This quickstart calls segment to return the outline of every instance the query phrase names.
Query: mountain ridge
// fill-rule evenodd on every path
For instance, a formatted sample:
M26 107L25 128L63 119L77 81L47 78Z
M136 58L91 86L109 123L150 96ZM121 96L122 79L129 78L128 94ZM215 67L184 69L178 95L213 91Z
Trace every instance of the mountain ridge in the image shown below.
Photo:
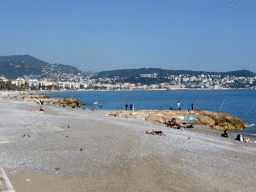
M141 68L137 69L122 69L109 71L105 71L99 72L95 74L94 75L95 78L104 78L102 77L112 78L118 76L125 78L140 77L141 74L152 74L157 73L157 77L161 78L166 77L170 75L175 75L177 76L182 74L187 75L195 75L195 76L203 74L206 75L219 75L223 76L227 75L234 76L240 77L238 76L251 77L256 76L256 73L246 70L240 70L225 72L212 72L202 71L182 70L170 70L158 68Z
M79 70L75 67L67 65L59 64L50 64L47 62L38 59L29 55L16 55L12 56L0 56L0 75L5 77L8 79L15 79L19 77L27 76L31 76L47 77L48 73L50 72L55 73L53 72L72 74L76 74L81 73L83 72Z
M46 78L50 76L57 74L61 77L61 73L72 74L76 75L77 74L84 74L82 71L73 66L61 64L50 64L47 62L41 60L29 55L14 55L12 56L0 56L0 75L5 77L8 79L15 79L19 77L28 76L42 77ZM106 77L107 78L113 78L118 76L125 79L130 78L134 78L141 77L141 74L152 74L152 75L156 74L157 78L164 78L168 76L173 75L177 76L182 74L184 75L193 76L191 75L197 76L202 74L207 75L235 76L240 77L240 76L247 77L251 77L256 76L256 73L252 72L248 70L240 70L225 72L213 72L203 71L181 70L172 70L157 68L139 68L137 69L123 69L108 71L103 71L92 74L92 77L97 79Z

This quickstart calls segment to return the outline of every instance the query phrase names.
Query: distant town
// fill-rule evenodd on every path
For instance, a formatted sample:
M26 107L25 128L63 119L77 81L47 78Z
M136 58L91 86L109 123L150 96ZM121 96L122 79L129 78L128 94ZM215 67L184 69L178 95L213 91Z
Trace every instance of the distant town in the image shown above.
M125 78L120 77L106 78L108 77L98 78L94 78L95 74L89 75L79 74L77 75L63 73L59 74L47 74L50 75L46 78L38 78L32 75L29 76L19 77L14 80L9 81L9 80L2 76L0 79L1 83L1 89L15 89L22 90L26 89L37 90L79 90L83 89L98 90L151 90L158 89L165 90L188 89L256 89L256 76L252 77L239 77L231 76L211 75L207 75L203 74L195 76L181 75L170 75L166 77L166 82L151 84L148 85L141 82L135 83L125 82ZM157 72L152 74L140 74L140 78L136 79L142 79L144 82L146 78L158 78ZM120 83L121 80L124 83Z
M166 70L158 68L125 69L123 69L86 74L72 66L60 64L50 64L28 55L23 55L21 56L0 56L0 89L3 90L83 90L157 90L204 89L218 90L219 89L256 89L256 73L251 72L246 70L226 72L215 72L180 70Z

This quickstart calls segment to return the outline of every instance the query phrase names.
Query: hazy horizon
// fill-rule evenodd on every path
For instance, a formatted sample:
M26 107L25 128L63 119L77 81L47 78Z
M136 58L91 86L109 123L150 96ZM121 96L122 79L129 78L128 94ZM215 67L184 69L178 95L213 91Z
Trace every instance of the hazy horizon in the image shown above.
M193 1L183 0L172 2L165 0L156 1L148 0L135 1L113 0L109 1L97 0L90 0L86 1L80 0L25 0L21 1L10 1L0 2L0 11L1 37L0 55L29 55L52 64L58 63L75 66L82 71L93 72L121 69L146 68L159 68L171 70L185 70L221 72L241 70L256 72L256 65L255 60L256 56L255 47L256 43L255 26L256 3L252 0L197 0Z

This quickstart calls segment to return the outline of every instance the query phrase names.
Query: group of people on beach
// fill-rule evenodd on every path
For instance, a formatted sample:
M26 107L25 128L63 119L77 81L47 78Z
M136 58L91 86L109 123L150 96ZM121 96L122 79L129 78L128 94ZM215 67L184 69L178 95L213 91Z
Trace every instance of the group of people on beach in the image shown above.
M126 102L125 108L127 112L128 109L128 104ZM133 108L133 104L130 104L130 110L134 109Z
M251 141L247 138L248 139L244 138L245 137L241 134L239 134L237 135L235 140L237 140L243 142L253 142ZM229 134L228 129L226 129L222 132L221 137L225 137L228 138L230 133Z

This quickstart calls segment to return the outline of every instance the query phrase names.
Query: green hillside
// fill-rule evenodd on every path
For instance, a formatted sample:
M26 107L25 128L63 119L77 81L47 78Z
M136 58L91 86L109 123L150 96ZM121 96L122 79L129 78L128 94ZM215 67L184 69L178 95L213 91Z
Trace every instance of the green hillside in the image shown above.
M112 78L116 76L118 76L122 78L129 78L127 79L134 77L140 77L140 74L149 74L158 73L157 77L159 78L163 78L169 76L169 75L173 75L177 76L181 74L185 75L196 76L203 74L206 75L219 75L223 76L230 75L228 76L247 77L251 77L256 76L256 73L251 72L246 70L235 71L225 72L213 72L201 71L181 70L168 70L157 68L142 68L138 69L127 69L108 71L104 71L94 74L94 78L104 78L102 77Z
M77 74L82 72L76 68L72 66L59 64L51 64L28 55L18 55L16 56L0 56L0 76L4 76L8 79L13 80L11 79L15 79L18 77L22 77L25 75L29 76L30 75L35 75L46 76L45 74L49 72L53 72L53 71L70 74Z

